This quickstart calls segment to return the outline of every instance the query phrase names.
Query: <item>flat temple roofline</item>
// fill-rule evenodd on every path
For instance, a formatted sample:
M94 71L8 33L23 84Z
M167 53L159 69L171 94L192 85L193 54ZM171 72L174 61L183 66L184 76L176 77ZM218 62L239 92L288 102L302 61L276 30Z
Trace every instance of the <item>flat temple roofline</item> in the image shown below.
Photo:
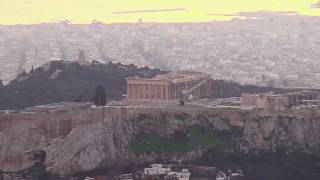
M150 82L160 82L175 83L179 83L191 81L198 80L207 79L211 79L211 76L209 75L201 75L197 76L194 76L172 79L165 77L157 77L149 79L148 78L130 77L125 79L129 82L128 83L132 82L130 83L134 83L133 82L139 83L139 81Z
M134 80L130 81L132 80L128 81L127 82L128 85L137 84L143 84L141 85L145 84L160 85L168 85L172 84L171 82L163 81L148 81L146 82L147 81Z

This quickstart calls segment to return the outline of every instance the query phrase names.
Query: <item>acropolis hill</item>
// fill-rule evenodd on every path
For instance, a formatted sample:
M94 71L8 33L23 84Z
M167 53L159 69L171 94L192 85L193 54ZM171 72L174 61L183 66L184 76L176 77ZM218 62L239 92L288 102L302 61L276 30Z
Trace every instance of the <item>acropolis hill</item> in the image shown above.
M48 154L46 163L50 172L54 174L67 175L99 169L112 169L124 167L128 165L136 165L161 159L176 162L180 160L186 162L199 159L210 148L219 149L230 152L235 151L247 153L256 150L274 150L279 147L286 147L289 151L298 149L304 152L313 152L320 144L320 112L318 107L285 110L272 113L262 110L231 105L215 104L208 100L195 100L182 107L176 103L143 103L131 104L124 101L111 103L103 107L96 107L86 103L64 103L28 108L25 112L0 114L0 169L7 170L16 170L29 166L22 159L24 152L30 149L44 149ZM179 141L179 146L175 146L177 132L187 135L184 141ZM153 138L159 141L147 141ZM162 144L153 144L161 141Z

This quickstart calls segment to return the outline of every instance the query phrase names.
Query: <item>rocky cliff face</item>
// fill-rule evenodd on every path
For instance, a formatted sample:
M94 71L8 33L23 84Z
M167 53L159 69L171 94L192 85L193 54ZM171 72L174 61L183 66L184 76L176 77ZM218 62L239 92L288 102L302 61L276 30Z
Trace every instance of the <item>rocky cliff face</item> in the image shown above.
M217 147L222 143L233 143L231 149L246 152L257 149L272 150L280 146L285 146L291 148L298 148L310 152L320 146L320 110L312 109L289 111L271 114L263 111L247 110L242 110L235 108L210 108L199 106L169 107L155 106L151 107L143 106L108 106L99 108L93 107L66 109L59 109L41 110L30 112L13 113L0 115L0 169L7 170L18 170L29 166L22 158L25 151L32 149L44 149L47 153L46 163L50 172L64 176L86 171L101 169L111 169L128 165L151 162L157 159L180 160L187 161L197 159L208 147ZM176 136L177 132L186 133L186 148L176 151L180 153L153 152L141 150L140 144L150 137L140 135L152 135L165 143L177 144L171 138ZM230 141L221 140L214 137L218 132L230 134ZM202 126L207 133L189 130L193 126ZM203 142L197 143L197 138ZM174 147L168 151L175 151ZM153 143L152 139L147 144ZM195 145L189 145L196 141ZM138 137L143 137L140 141ZM179 148L185 146L181 144Z

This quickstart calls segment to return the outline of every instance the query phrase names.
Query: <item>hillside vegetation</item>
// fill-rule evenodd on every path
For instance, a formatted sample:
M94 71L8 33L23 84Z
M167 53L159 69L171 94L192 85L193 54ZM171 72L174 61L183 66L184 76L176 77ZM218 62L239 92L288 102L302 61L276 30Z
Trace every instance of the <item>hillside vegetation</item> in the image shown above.
M36 105L38 105L58 102L79 101L91 101L96 89L100 85L105 87L108 100L118 100L123 99L126 92L126 83L125 78L132 76L136 76L150 78L165 72L155 69L149 69L148 67L140 68L134 65L127 65L108 63L110 64L102 64L80 65L77 63L69 63L58 61L53 61L48 68L44 67L40 67L28 73L24 73L11 82L6 86L0 89L0 109L19 109Z
M181 131L177 131L173 136L168 138L162 137L156 134L146 134L144 133L137 135L131 144L131 147L136 154L139 155L146 153L156 152L159 153L164 153L179 154L194 150L202 146L205 146L213 148L221 148L226 149L230 148L231 144L235 144L232 141L232 136L226 132L216 132L210 131L200 126L193 125L187 128L186 132Z

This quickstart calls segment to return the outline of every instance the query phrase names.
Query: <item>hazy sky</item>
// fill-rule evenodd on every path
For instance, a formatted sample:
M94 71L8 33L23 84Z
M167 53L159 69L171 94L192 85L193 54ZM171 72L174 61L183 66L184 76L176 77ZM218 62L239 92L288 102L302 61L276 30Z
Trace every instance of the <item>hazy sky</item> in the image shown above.
M296 11L300 14L307 15L320 15L320 7L315 5L311 8L311 4L315 4L320 0L0 0L0 24L19 24L17 23L27 24L45 22L51 22L60 19L67 19L75 23L89 23L94 19L105 22L135 22L139 19L146 21L169 22L192 22L218 20L225 20L233 18L229 16L207 15L210 14L221 14L243 12L248 12L264 10L271 11Z

